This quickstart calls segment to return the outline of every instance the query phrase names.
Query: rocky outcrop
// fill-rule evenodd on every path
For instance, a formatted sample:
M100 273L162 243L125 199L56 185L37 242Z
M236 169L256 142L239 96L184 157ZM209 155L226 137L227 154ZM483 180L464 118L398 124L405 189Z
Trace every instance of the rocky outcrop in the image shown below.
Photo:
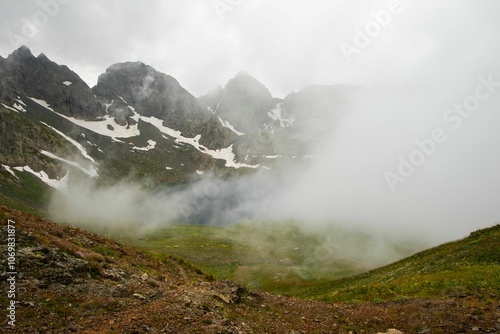
M159 72L153 68L141 62L129 62L112 65L108 68L105 73L100 76L97 85L92 89L102 103L110 103L119 99L123 99L139 113L144 116L153 116L163 120L165 125L181 132L185 137L193 137L201 132L204 123L208 118L207 112L203 112L195 97L182 87L177 80L170 76ZM119 121L123 123L123 116Z
M269 90L261 83L256 79L244 72L240 72L233 79L229 80L224 89L219 88L207 95L200 98L200 102L209 107L215 115L228 122L238 131L249 134L255 134L269 118L268 113L275 105L277 100L273 98Z
M223 127L219 121L216 116L212 116L205 124L202 130L201 135L201 139L200 143L208 148L213 150L227 147L234 143L238 138L236 134L227 128Z
M0 98L9 102L9 100L21 93L31 97L44 100L51 105L52 108L63 114L81 119L92 120L105 114L104 107L96 100L92 91L80 77L66 66L57 64L48 59L43 53L36 58L28 48L23 46L14 52L5 59L0 59Z
M72 152L76 154L76 150L71 146L60 136L38 122L34 122L15 113L6 109L0 105L0 143L0 163L11 167L20 166L29 166L37 171L43 170L52 178L64 175L61 170L59 164L55 161L40 154L40 151L44 150L55 154L59 156L69 156Z
M254 155L272 155L276 153L275 147L278 137L274 136L276 129L272 126L273 121L268 114L281 100L273 98L269 90L255 78L245 72L240 72L235 77L228 81L224 88L218 87L206 95L198 99L213 116L211 117L219 128L223 121L226 125L224 134L219 129L218 143L233 144L234 151L240 160L249 154ZM211 135L202 137L202 143L207 146L215 146ZM229 125L240 134L228 129L227 125ZM204 130L214 133L213 127Z
M132 125L137 124L135 120L131 118L134 114L132 110L122 99L116 99L107 107L107 111L110 116L113 117L116 123L122 126Z

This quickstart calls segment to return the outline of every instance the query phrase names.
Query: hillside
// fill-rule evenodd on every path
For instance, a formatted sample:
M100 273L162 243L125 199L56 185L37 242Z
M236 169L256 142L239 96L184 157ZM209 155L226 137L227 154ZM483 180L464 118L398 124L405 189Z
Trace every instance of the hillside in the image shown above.
M338 226L314 230L305 228L295 221L247 221L227 226L198 226L194 225L166 227L138 238L123 238L123 242L137 246L146 250L173 255L184 259L219 279L229 279L245 286L262 290L289 294L300 293L304 287L314 286L319 283L362 273L411 255L420 250L425 249L427 245L408 239L379 236Z
M357 276L342 279L311 288L302 290L298 295L310 297L327 301L372 301L403 300L413 298L445 298L449 296L457 296L464 298L471 296L483 296L486 302L497 302L500 295L500 224L493 227L471 233L469 237L424 251L385 267Z
M450 295L444 290L432 298L409 298L391 302L336 304L286 297L250 290L228 281L216 281L181 260L153 252L145 252L75 228L60 226L34 216L3 207L0 212L2 222L1 239L6 240L7 218L16 222L17 262L18 277L16 282L17 296L16 332L25 333L293 333L369 333L386 332L392 327L406 333L494 332L500 330L500 307L498 299L498 280L490 282L490 288L481 288L477 281L467 279L468 275L463 275L463 282L469 282L466 293ZM355 287L363 279L374 278L383 286L382 273L390 271L395 272L407 263L405 275L415 274L414 270L438 262L425 272L436 275L435 280L448 278L437 275L450 270L457 259L472 266L488 266L498 274L498 259L495 247L498 243L498 227L477 232L460 244L449 244L420 254L386 268L350 280L349 286ZM7 291L7 281L4 272L1 285L3 291ZM1 305L7 305L7 294L2 294L0 298ZM466 243L471 251L455 252ZM7 245L2 245L3 254Z

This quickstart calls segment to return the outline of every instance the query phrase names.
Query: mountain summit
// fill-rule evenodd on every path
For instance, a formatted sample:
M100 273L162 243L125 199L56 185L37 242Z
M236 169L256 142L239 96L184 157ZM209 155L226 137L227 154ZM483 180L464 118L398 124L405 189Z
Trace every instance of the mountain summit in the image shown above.
M94 119L105 114L104 107L96 100L92 91L82 79L74 72L65 66L59 65L51 61L42 53L36 58L27 47L23 46L14 52L5 59L0 59L0 98L8 101L19 92L27 96L44 100L60 112L65 115L83 119Z
M193 137L200 131L200 123L207 120L207 113L203 112L195 97L182 87L177 80L170 76L159 72L153 68L141 62L129 62L111 65L99 78L98 82L93 91L102 103L110 104L115 113L118 107L112 102L120 103L121 98L137 110L140 115L156 117L164 121L171 127L180 131L187 136Z
M157 184L184 182L196 175L247 173L257 169L270 169L281 164L291 164L308 155L306 149L317 133L310 125L308 114L319 118L324 110L334 114L339 108L336 87L291 95L284 100L275 98L263 84L246 72L240 72L223 86L200 98L195 98L175 78L141 62L128 62L111 65L99 78L96 86L91 89L77 74L65 66L56 64L43 54L35 57L27 47L21 47L6 58L0 58L0 135L6 146L1 149L1 163L0 185L9 185L14 191L26 186L32 197L27 205L42 206L43 198L40 189L53 188L64 192L75 175L93 178L99 183L116 182L131 175L138 179L147 178ZM311 134L305 142L303 132ZM328 122L321 122L325 128L329 128ZM28 173L30 179L21 178ZM323 101L319 105L314 100Z

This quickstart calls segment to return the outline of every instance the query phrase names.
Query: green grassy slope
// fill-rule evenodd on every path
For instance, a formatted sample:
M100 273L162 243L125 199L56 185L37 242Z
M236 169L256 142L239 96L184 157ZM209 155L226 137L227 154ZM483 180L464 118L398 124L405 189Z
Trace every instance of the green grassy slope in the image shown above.
M367 233L331 228L315 231L305 231L293 222L266 222L253 221L224 227L184 226L176 226L163 229L139 240L121 240L154 252L168 254L183 259L219 279L230 279L247 286L273 292L292 294L300 294L304 289L335 279L358 274L412 254L425 247L416 243L395 242L390 240L381 240ZM368 250L382 242L387 246L391 255L385 258L370 254Z
M378 301L395 300L411 298L442 298L452 295L457 296L478 295L496 299L500 294L500 224L493 227L475 232L465 239L449 243L427 250L385 267L356 276L342 279L322 284L300 291L297 295L330 301Z
M339 302L378 302L420 298L445 298L451 296L479 295L494 298L500 294L500 225L473 233L467 238L424 251L384 267L369 271L361 251L351 257L345 256L353 249L347 249L345 255L336 249L330 252L326 249L325 240L335 243L351 244L361 249L371 247L373 241L370 236L361 234L356 235L339 229L332 233L304 233L295 224L283 223L252 222L225 227L179 226L164 229L151 236L140 239L126 241L154 253L169 254L183 259L219 279L230 279L251 287L292 296ZM403 258L419 247L415 244L404 249L399 243L393 246Z

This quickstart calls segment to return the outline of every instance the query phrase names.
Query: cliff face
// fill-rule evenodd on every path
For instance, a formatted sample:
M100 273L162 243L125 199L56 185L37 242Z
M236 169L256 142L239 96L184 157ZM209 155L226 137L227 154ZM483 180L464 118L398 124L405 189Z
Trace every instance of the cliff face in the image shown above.
M142 116L155 117L163 120L168 127L181 131L184 136L193 137L200 132L208 118L208 113L203 111L197 100L172 77L157 71L153 68L140 62L128 62L130 63L115 64L108 68L105 73L100 76L98 82L93 91L100 101L107 104L123 99ZM116 108L112 108L111 112L116 113Z
M218 116L227 121L238 131L247 134L255 134L261 127L265 123L269 120L268 113L275 106L276 102L267 88L256 79L244 72L239 72L233 79L229 80L224 89L218 89L199 99L205 104Z
M218 87L208 94L199 98L200 103L211 113L214 122L221 124L227 129L223 137L225 143L231 142L234 146L235 153L242 159L248 156L256 156L251 159L252 163L257 163L260 158L265 155L274 155L280 139L279 131L279 124L274 124L274 120L269 117L269 113L281 100L273 98L269 90L255 78L245 72L241 72L228 81L224 88ZM207 135L203 140L208 145L213 145L210 141L212 137ZM289 151L281 151L280 154L289 154Z
M21 47L10 55L5 59L0 59L0 98L8 101L21 93L27 96L45 100L53 108L65 115L88 120L92 120L105 114L104 106L96 100L92 91L82 79L75 73L65 66L59 65L49 60L45 55L41 54L37 57L33 56L29 49L25 47Z
M349 97L340 86L319 86L289 95L285 100L274 98L265 86L247 73L241 72L221 87L204 96L196 98L180 85L177 80L141 62L131 62L112 65L99 78L97 85L91 89L70 68L54 63L41 53L37 58L25 47L21 47L6 58L0 57L0 138L3 144L0 150L0 186L20 182L20 176L29 180L23 184L36 198L40 188L61 185L61 178L67 174L70 183L75 174L93 178L99 183L111 183L130 178L135 180L151 179L154 184L179 183L206 175L241 175L261 168L266 170L300 161L309 154L307 150L321 133L331 131L331 119L321 119L325 115L336 115ZM18 188L7 188L18 195Z
M76 152L66 141L42 124L28 120L20 115L4 110L0 106L0 141L3 145L0 145L0 163L9 166L29 166L33 169L38 171L43 170L52 176L61 176L61 171L57 164L52 160L47 158L39 154L42 150L50 152L60 156L71 154Z

